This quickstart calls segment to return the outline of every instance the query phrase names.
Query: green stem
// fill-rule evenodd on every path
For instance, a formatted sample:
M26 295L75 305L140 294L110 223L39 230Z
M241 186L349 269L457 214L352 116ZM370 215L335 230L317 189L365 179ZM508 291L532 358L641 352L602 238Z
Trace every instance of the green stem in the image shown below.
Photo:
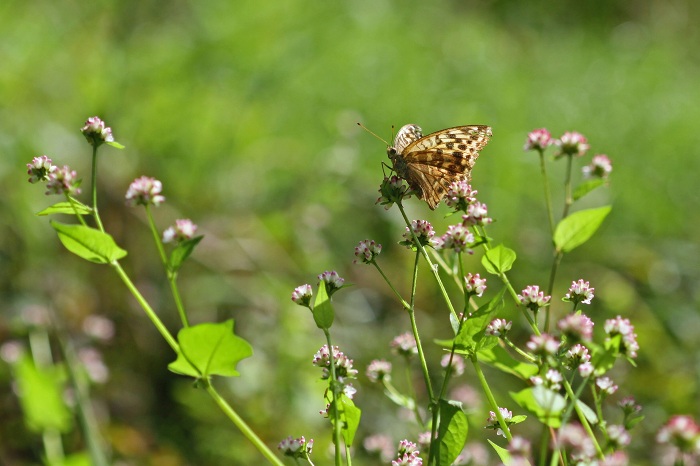
M110 264L115 270L127 288L138 302L148 317L152 322L156 328L173 350L178 354L180 353L179 345L146 300L140 293L128 276L117 261L115 261Z
M150 228L163 265L165 269L172 295L176 305L177 310L184 328L185 327L189 327L189 323L187 315L184 308L177 284L177 272L172 270L169 265L167 255L160 235L155 224L150 206L148 203L145 207Z
M334 449L335 455L335 466L341 466L342 462L341 447L341 421L338 408L339 398L339 390L335 365L333 354L333 348L330 333L327 329L323 329L327 342L329 352L330 374L330 382L329 387L332 395L331 410L331 415L334 419L333 426L334 426L333 435L335 447Z
M547 289L547 296L552 296L553 289L556 276L559 266L563 257L563 253L560 251L556 251L553 261L550 273L549 281ZM551 306L547 306L545 310L545 315L544 332L548 332L550 324L550 310Z
M562 219L567 217L570 208L573 203L571 182L572 168L573 155L567 154L567 165L565 183L565 203L562 216Z
M377 261L372 260L371 264L374 265L390 288L400 301L402 305L407 311L411 308L410 304L403 299L400 294L393 285L383 271L376 262Z
M284 463L279 460L276 456L255 433L235 411L220 395L208 381L206 384L206 390L218 406L242 433L248 438L266 459L272 464L278 466L284 466Z
M418 239L417 236L411 227L411 223L406 214L403 205L399 202L397 204L407 226L413 237L414 242L428 264L430 269L434 276L439 287L444 300L446 303L451 313L456 317L458 317L451 302L448 294L439 275L438 269L432 262L425 249Z
M509 442L512 440L512 435L500 411L499 407L482 371L476 354L472 354L470 358L480 383L490 405L497 418L503 432Z
M544 188L545 200L551 234L553 235L555 228L553 214L552 204L550 191L546 169L546 164L544 154L544 150L538 150L540 158L540 165Z
M416 253L416 258L414 264L411 297L411 302L408 311L412 331L416 344L422 372L428 393L431 405L435 402L433 389L429 374L427 363L419 334L414 310L416 289L417 285L418 263L419 256Z
M92 196L92 201L93 217L99 229L103 232L105 231L98 212L97 195L97 146L93 144L92 159L92 184L91 188Z
M570 384L569 384L568 380L564 380L563 385L567 394L573 403L574 409L583 427L586 431L594 445L597 452L599 458L604 458L604 454L599 444L585 415L577 402L577 395L573 391Z

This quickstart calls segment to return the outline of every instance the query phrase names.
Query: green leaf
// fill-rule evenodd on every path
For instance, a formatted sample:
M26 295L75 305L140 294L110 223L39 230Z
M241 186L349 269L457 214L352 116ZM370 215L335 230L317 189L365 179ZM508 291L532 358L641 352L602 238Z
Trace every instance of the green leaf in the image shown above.
M441 399L439 403L440 422L438 427L437 450L438 464L445 465L451 465L463 449L467 441L468 429L468 423L466 414L462 410L461 403L453 401L449 401Z
M554 235L554 241L557 251L564 252L569 252L584 243L598 230L605 218L611 212L611 205L598 208L582 210L574 213L565 218L557 225Z
M352 400L343 394L339 397L341 409L340 410L341 419L344 421L342 431L341 431L346 445L351 446L354 440L355 435L358 428L361 416L361 410L355 406Z
M253 352L251 345L244 339L235 335L233 330L235 322L231 319L221 323L205 323L181 329L178 333L178 341L180 345L180 351L176 360L168 365L168 369L176 373L197 378L207 378L214 375L229 376L238 376L239 372L235 369L238 362L251 356Z
M540 385L541 386L529 387L516 393L510 392L511 397L522 407L537 417L539 421L546 425L557 429L561 424L561 414L567 404L564 397L553 391Z
M117 149L124 149L125 147L125 146L115 141L107 141L106 144Z
M504 448L499 446L490 440L487 440L498 455L501 461L504 466L510 466L512 459L510 454L508 450ZM530 465L529 460L525 460L526 464ZM520 464L522 463L517 463Z
M495 275L499 275L510 270L517 257L516 252L502 245L499 245L486 252L482 258L481 263L488 272Z
M318 328L327 330L332 326L334 319L334 310L331 303L329 295L326 288L327 284L322 281L318 287L318 291L312 311L315 322Z
M65 214L74 215L76 212L81 215L92 215L92 209L84 204L74 199L73 204L66 201L57 203L41 211L36 214L38 216L46 216L54 214Z
M485 335L485 329L490 322L493 314L503 308L503 297L506 289L502 287L501 291L488 302L482 306L465 320L456 337L454 343L457 349L466 351L468 355L496 345L498 341L497 337Z
M537 374L539 370L536 364L522 362L514 358L501 346L495 346L491 348L484 350L479 353L479 359L484 362L502 371L516 376L524 380L528 380Z
M177 272L185 261L190 255L199 242L202 240L203 236L199 236L180 242L172 252L169 258L170 271Z
M20 401L24 414L25 421L29 429L40 434L46 430L54 430L64 433L70 431L72 424L72 415L63 401L63 386L65 379L65 372L57 367L43 368L37 368L29 357L22 357L15 366L16 371L15 375L19 390Z
M576 404L587 420L591 424L596 424L599 422L598 417L594 410L580 400L576 400Z
M118 247L112 237L108 234L96 229L81 225L70 225L57 222L51 220L50 224L57 232L60 240L68 250L82 258L92 262L103 264L111 263L128 255L126 251Z
M578 186L574 191L572 195L575 202L587 194L599 187L606 184L606 180L599 178L588 180Z

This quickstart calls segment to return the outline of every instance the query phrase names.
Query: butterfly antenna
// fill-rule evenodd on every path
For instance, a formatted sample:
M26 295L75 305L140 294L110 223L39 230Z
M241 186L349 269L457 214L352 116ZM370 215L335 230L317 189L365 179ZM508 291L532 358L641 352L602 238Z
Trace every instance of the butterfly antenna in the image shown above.
M359 122L358 121L357 125L364 129L364 130L368 132L378 139L383 142L388 146L390 146L390 144L382 138L370 130Z

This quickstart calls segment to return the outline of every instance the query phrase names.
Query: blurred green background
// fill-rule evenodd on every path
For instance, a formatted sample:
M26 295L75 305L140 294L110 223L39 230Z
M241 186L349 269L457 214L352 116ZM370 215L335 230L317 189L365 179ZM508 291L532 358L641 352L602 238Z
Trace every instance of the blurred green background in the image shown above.
M614 163L611 186L584 199L578 208L613 203L613 212L594 239L564 259L557 284L557 301L572 280L589 279L598 297L586 311L602 329L603 320L621 314L635 323L641 347L636 370L624 364L612 375L621 387L616 397L634 395L648 419L634 432L633 464L656 464L653 434L671 413L698 414L700 241L699 148L700 94L699 4L693 1L440 1L395 0L235 2L216 0L55 2L6 0L0 4L0 175L8 187L0 201L1 342L26 342L36 314L47 310L57 315L77 348L97 348L109 373L91 389L102 430L120 464L261 464L260 455L192 383L165 370L173 356L110 269L82 262L62 249L46 220L33 215L51 202L40 187L26 183L26 163L41 153L72 167L89 183L90 150L78 130L88 116L100 115L127 150L103 149L100 155L100 208L106 227L130 254L123 264L174 332L179 324L141 211L124 207L123 196L131 180L143 174L161 179L168 202L155 212L162 229L178 218L192 218L206 236L179 280L193 322L235 318L237 333L252 343L256 354L239 365L243 377L216 383L271 447L287 435L315 437L317 464L325 464L330 435L321 416L323 386L310 358L325 341L308 313L288 300L293 288L332 268L356 285L337 296L336 341L361 371L372 358L387 357L389 339L410 328L389 290L370 267L351 264L356 242L371 237L386 245L382 264L400 289L408 291L411 257L397 243L403 230L398 212L375 206L385 146L355 125L360 121L388 140L392 127L415 122L427 132L462 124L490 124L495 135L474 169L473 183L495 219L490 235L516 249L520 257L511 278L517 290L529 284L546 285L551 257L536 154L521 152L528 131L545 126L556 136L573 129L586 135L594 153L607 153ZM0 464L34 464L41 460L41 438L26 428L13 386L11 365L0 362ZM416 438L414 431L361 375L356 403L366 412L360 437L379 432ZM429 339L449 336L446 314L428 282L420 301L419 321ZM86 336L83 322L94 314L114 322L114 337L102 342ZM449 222L444 207L434 213L412 199L411 216L431 220L439 233ZM486 407L470 397L473 440L482 442ZM561 210L563 164L550 165L557 212ZM521 383L491 372L503 399ZM83 439L76 430L63 437L67 452L81 450ZM477 257L468 260L468 270L483 273ZM454 386L475 384L470 370ZM374 464L358 450L357 464Z

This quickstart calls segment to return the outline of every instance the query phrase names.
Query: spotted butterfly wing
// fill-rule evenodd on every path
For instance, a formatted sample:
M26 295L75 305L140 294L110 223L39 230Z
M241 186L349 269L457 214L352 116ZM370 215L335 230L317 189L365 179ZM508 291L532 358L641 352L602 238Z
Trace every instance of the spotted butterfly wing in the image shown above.
M412 123L402 127L395 136L394 145L387 149L388 155L398 176L404 179L420 198L426 201L433 211L445 195L450 184L455 181L463 180L470 181L472 169L481 149L488 143L492 134L491 128L483 125L460 126L446 129L424 136L420 127Z

